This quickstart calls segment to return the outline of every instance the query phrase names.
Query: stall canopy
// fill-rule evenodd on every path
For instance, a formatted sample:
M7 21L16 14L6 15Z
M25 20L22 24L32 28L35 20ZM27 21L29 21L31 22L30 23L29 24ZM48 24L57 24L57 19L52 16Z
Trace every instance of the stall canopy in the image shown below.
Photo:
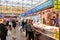
M34 8L33 8L30 10L29 10L26 12L18 16L26 16L30 14L32 14L45 8L52 7L53 5L53 0L49 0L39 5Z

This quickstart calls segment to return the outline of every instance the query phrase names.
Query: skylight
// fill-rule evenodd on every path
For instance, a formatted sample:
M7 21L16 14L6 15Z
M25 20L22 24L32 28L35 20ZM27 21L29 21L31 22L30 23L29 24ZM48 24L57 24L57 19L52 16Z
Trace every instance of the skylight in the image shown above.
M26 8L30 8L36 5L37 4L42 2L43 1L45 0L0 0L0 5L4 5L11 6L17 6Z

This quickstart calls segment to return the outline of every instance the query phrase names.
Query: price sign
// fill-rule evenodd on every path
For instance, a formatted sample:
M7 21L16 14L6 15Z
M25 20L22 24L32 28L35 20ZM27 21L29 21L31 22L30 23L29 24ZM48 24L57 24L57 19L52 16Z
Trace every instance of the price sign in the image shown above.
M59 40L59 31L55 30L54 33L54 37L57 39L55 40Z
M60 0L54 0L54 8L55 10L59 10L60 12Z

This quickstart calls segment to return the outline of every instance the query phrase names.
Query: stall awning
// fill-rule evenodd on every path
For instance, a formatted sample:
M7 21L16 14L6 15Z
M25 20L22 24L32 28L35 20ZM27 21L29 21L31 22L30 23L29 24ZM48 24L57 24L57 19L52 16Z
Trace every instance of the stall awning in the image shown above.
M45 8L52 7L53 5L53 0L49 0L43 3L44 4L39 5L36 7L30 10L29 10L23 14L19 16L25 16L31 14L32 14Z

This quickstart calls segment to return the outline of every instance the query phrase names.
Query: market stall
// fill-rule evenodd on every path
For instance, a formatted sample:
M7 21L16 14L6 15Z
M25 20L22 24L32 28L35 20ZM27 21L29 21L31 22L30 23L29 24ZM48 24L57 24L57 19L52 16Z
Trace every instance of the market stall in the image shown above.
M55 22L54 22L55 18L57 18L57 20L59 20L58 18L59 18L59 12L56 11L55 12L53 8L44 9L44 10L37 12L38 16L40 14L40 19L39 20L41 20L39 21L40 23L37 22L37 23L33 23L34 26L34 30L36 30L36 32L38 32L40 33L46 37L48 37L48 39L46 38L46 40L59 40L59 27L60 27L59 24L57 23L57 25L55 25ZM40 21L42 21L41 23ZM45 18L43 19L43 18ZM45 20L44 19L45 19ZM59 22L59 21L58 22Z
M57 22L58 25L57 26L53 24L56 24L53 22L55 21L50 19L55 19L53 17L57 18L58 21L59 19L58 20L59 14L58 13L60 12L54 11L53 7L52 7L50 8L45 9L33 14L34 15L31 15L23 17L21 18L28 19L32 19L33 21L34 30L39 33L45 36L46 38L45 39L48 40L59 40L59 24ZM45 37L39 36L42 37L43 40L44 40L44 38ZM43 19L44 17L45 21Z

